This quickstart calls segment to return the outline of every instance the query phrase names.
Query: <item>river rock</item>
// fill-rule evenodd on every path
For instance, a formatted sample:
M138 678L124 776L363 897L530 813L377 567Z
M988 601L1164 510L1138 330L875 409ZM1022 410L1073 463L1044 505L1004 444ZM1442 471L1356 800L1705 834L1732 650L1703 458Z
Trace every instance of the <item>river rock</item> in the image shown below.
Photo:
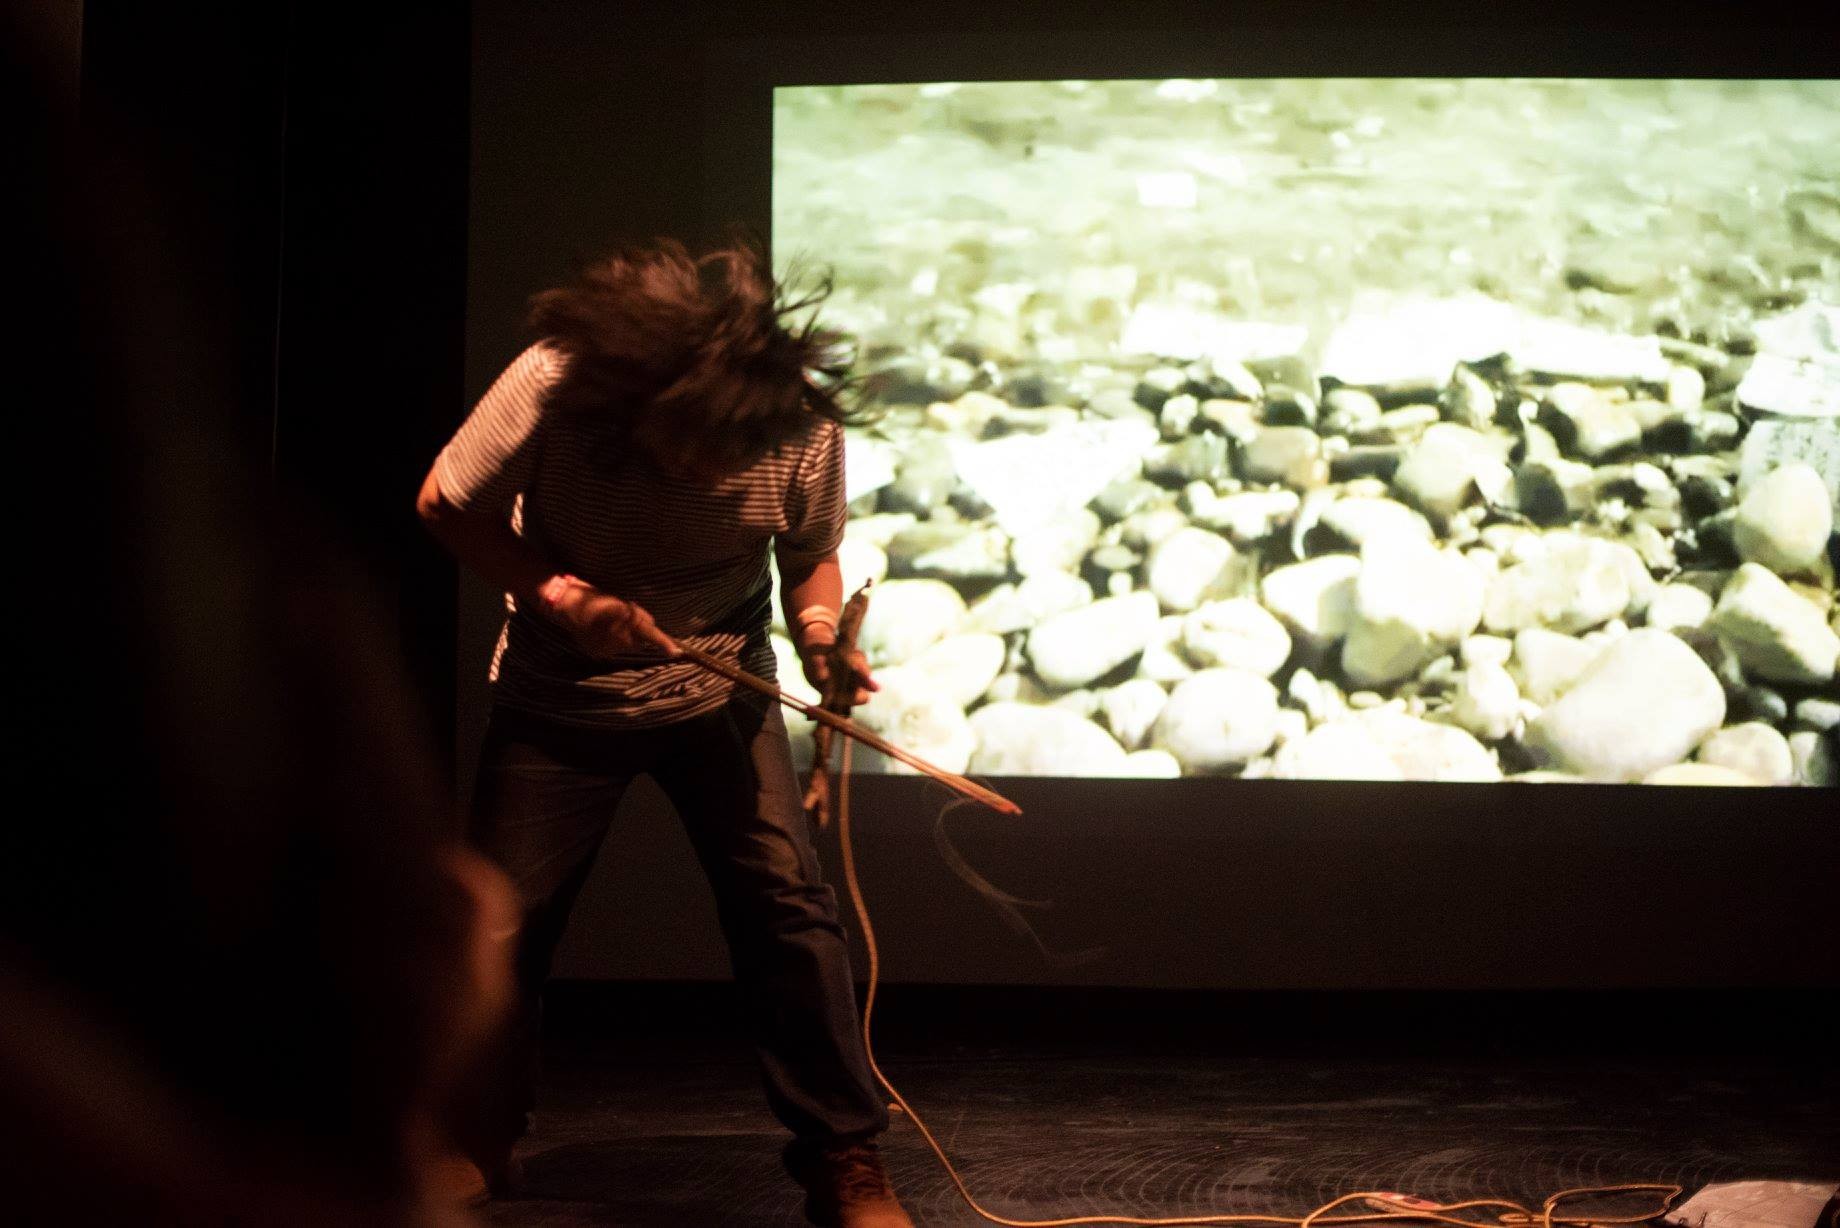
M907 661L957 628L966 616L965 603L953 587L937 579L891 580L877 587L859 634L858 643L873 665L895 665Z
M909 512L924 516L946 501L959 479L944 438L924 434L913 439L903 451L896 479L882 491L881 504L885 511Z
M1812 697L1797 702L1794 708L1794 719L1798 726L1817 731L1829 731L1840 728L1840 700Z
M1377 537L1394 536L1428 542L1434 538L1433 529L1423 515L1402 503L1390 499L1374 497L1348 497L1331 503L1322 511L1318 522L1357 550Z
M965 629L1002 635L1030 628L1048 617L1092 603L1094 596L1091 586L1077 576L1051 571L1033 575L1014 585L999 585L971 606L965 621Z
M1243 558L1226 538L1202 529L1190 527L1181 529L1156 543L1149 553L1146 564L1146 584L1166 611L1186 612L1213 598L1231 595L1244 583L1252 561Z
M1800 596L1772 572L1754 562L1742 565L1723 589L1708 626L1733 648L1747 674L1775 682L1803 684L1824 684L1834 678L1840 642L1817 606Z
M1182 645L1186 658L1203 668L1219 666L1245 670L1267 678L1276 673L1290 656L1291 640L1280 621L1251 598L1235 598L1201 605L1184 619Z
M948 443L958 476L993 510L999 525L1011 536L1073 515L1113 482L1135 475L1142 456L1158 438L1154 424L1127 420L1090 420L1054 428L1039 435L1013 436L978 442L954 438Z
M1733 528L1733 541L1741 558L1786 576L1811 570L1824 558L1833 527L1832 499L1820 474L1806 462L1787 462L1756 481L1739 504Z
M1341 661L1346 675L1356 686L1379 686L1409 677L1437 654L1476 630L1482 614L1483 581L1462 555L1407 538L1382 538L1371 541L1361 551L1361 568L1355 583L1354 616L1342 646Z
M1162 686L1148 679L1136 678L1108 690L1100 697L1098 710L1102 723L1126 750L1135 750L1143 746L1166 702L1167 695Z
M1507 567L1490 582L1483 619L1491 633L1510 634L1535 626L1571 633L1586 631L1637 608L1645 608L1653 589L1644 564L1628 546L1574 533L1549 533L1538 557Z
M1188 773L1214 772L1241 766L1268 750L1275 739L1278 713L1277 692L1268 680L1252 672L1224 668L1203 670L1177 684L1159 716L1153 731L1154 745L1174 755Z
M1189 436L1175 443L1161 446L1147 453L1143 462L1143 470L1147 477L1170 486L1180 486L1193 481L1212 481L1225 474L1228 454L1227 441L1223 436L1209 432Z
M1099 515L1082 507L1064 519L1037 527L1017 536L1011 544L1010 555L1015 572L1025 578L1046 572L1077 573L1084 556L1096 541L1101 527Z
M1065 710L1014 703L990 703L970 715L970 726L977 743L968 766L974 774L998 776L1107 777L1122 775L1126 753L1112 737L1094 723Z
M1380 404L1369 392L1355 388L1337 388L1328 392L1324 399L1320 430L1325 435L1339 435L1352 439L1368 439L1378 437L1382 412Z
M1683 761L1704 738L1723 723L1726 707L1724 691L1713 672L1687 644L1668 632L1644 629L1630 632L1608 646L1580 679L1529 724L1522 742L1539 763L1602 781L1638 781L1658 768Z
M1558 457L1526 461L1514 469L1514 498L1518 510L1540 524L1559 524L1577 519L1596 510L1598 499L1597 471L1587 464Z
M1405 778L1399 766L1358 718L1344 717L1319 726L1302 738L1285 744L1274 757L1272 776L1285 779L1373 780L1396 781Z
M876 672L879 689L852 715L864 725L900 747L952 772L961 773L968 768L976 738L958 700L939 685L939 679L912 665L892 667ZM908 775L916 771L896 759L886 760L888 772Z
M1816 470L1829 493L1832 510L1840 517L1840 421L1809 421L1766 420L1755 423L1746 435L1739 455L1738 486L1739 493L1748 493L1756 483L1780 467L1797 462L1806 464Z
M1109 597L1044 620L1028 636L1028 659L1037 676L1050 687L1065 689L1085 686L1142 652L1156 626L1159 616L1156 598L1149 593L1140 592L1118 597Z
M1713 611L1713 599L1700 588L1685 583L1670 583L1658 587L1647 609L1646 623L1649 627L1672 631L1689 630L1702 626Z
M908 578L936 577L958 581L995 579L1004 576L1009 571L1009 540L1002 531L994 527L952 522L922 522L896 535L887 548L888 566L895 575Z
M1419 298L1379 299L1358 302L1327 339L1320 366L1321 374L1342 384L1394 392L1407 389L1434 391L1445 386L1458 363L1479 361L1510 350L1520 331L1520 313L1508 304L1478 294L1444 299Z
M1465 667L1488 665L1506 667L1513 654L1513 641L1506 638L1483 634L1466 637L1459 646L1460 658Z
M1786 785L1793 782L1794 766L1788 742L1777 730L1762 722L1748 722L1716 730L1700 746L1696 756L1699 762L1731 769L1754 779L1757 783L1769 785Z
M1238 450L1238 472L1246 481L1284 485L1299 489L1309 489L1323 485L1327 479L1327 465L1323 458L1321 440L1311 428L1296 426L1276 426L1263 429L1241 444Z
M1509 735L1518 723L1520 712L1520 695L1512 677L1501 665L1475 664L1460 672L1452 697L1450 715L1456 724L1483 741L1497 741Z
M1512 478L1504 459L1510 440L1449 423L1440 422L1430 426L1405 457L1394 476L1393 485L1405 501L1435 519L1446 521L1474 498L1478 491L1504 493Z
M1794 782L1804 786L1830 787L1840 783L1840 762L1836 756L1833 735L1806 731L1799 731L1789 735L1788 741L1794 766Z
M1642 783L1652 785L1715 787L1753 787L1766 783L1738 770L1720 765L1690 762L1671 765L1656 770L1643 777Z
M1278 616L1291 631L1311 647L1322 648L1345 637L1354 617L1355 580L1360 570L1360 560L1356 555L1334 554L1287 566L1268 573L1260 583L1260 596L1265 607Z
M1227 533L1237 544L1246 544L1269 537L1291 521L1300 506L1299 496L1292 490L1251 491L1214 497L1210 488L1196 487L1191 514L1195 523L1208 529Z
M1501 770L1494 756L1465 730L1382 707L1354 716L1397 767L1403 780L1488 782L1501 780Z
M1753 411L1782 417L1831 420L1840 417L1840 362L1833 365L1804 361L1766 353L1757 355L1746 371L1736 391L1738 402Z
M1167 495L1161 486L1142 478L1128 478L1110 484L1095 496L1090 506L1107 523L1116 523L1155 504Z
M1190 676L1196 671L1181 650L1185 615L1175 614L1161 617L1152 632L1139 661L1137 676L1163 684L1173 684Z
M1641 422L1626 404L1611 401L1590 385L1561 382L1549 389L1541 404L1539 423L1551 431L1566 451L1595 462L1633 447L1641 441L1643 430Z
M889 564L886 553L872 542L863 539L846 536L837 549L839 566L846 594L853 594L865 584L878 584L886 577Z
M1123 777L1143 779L1167 779L1180 777L1182 773L1179 761L1165 750L1145 749L1128 753L1118 774Z
M969 708L982 698L1003 668L1008 651L1001 636L985 633L968 633L948 636L915 656L907 667L927 678L962 709Z

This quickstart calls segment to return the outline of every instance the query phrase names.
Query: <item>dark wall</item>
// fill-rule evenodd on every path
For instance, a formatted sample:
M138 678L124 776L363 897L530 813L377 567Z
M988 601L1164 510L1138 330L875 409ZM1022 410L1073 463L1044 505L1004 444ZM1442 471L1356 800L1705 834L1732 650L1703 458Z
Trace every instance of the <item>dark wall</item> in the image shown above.
M413 521L412 499L429 457L463 406L468 17L463 6L318 4L146 6L118 0L91 0L82 13L82 91L86 128L119 136L129 155L112 163L124 192L136 176L148 176L157 208L136 218L149 276L172 287L184 310L135 322L148 345L179 334L218 355L231 375L228 409L208 426L213 443L310 511L352 555L397 631L430 729L449 727L453 709L453 569ZM175 403L170 412L184 418L197 408Z
M1020 821L958 811L948 823L972 861L1007 891L1055 902L1034 916L1050 952L1098 951L1080 964L1047 957L945 869L934 836L941 798L908 779L863 780L857 799L864 874L892 979L937 982L1256 987L1678 986L1836 983L1840 924L1827 900L1840 834L1822 794L1790 791L1343 785L1290 782L999 782L1028 812ZM466 390L475 397L527 340L517 325L526 296L564 276L576 255L664 233L700 241L733 219L768 226L772 84L892 80L1239 75L1423 75L1790 76L1829 73L1814 28L1769 25L1764 10L1562 3L1528 11L1506 6L1308 4L894 4L739 6L686 0L659 17L651 6L477 0L474 12L472 189ZM721 977L726 967L704 888L660 795L642 786L626 804L559 960L563 975L648 979ZM500 617L493 595L464 585L458 657L461 777L485 718L484 662ZM822 850L836 881L837 848Z

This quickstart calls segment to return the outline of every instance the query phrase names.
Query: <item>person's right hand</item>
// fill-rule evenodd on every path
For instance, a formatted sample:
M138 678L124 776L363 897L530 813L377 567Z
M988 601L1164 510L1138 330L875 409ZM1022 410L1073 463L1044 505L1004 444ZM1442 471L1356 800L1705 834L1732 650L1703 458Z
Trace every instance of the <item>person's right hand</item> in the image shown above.
M650 614L641 607L578 582L571 586L554 607L559 622L583 651L598 659L654 654L676 657L681 654L678 645L658 627Z

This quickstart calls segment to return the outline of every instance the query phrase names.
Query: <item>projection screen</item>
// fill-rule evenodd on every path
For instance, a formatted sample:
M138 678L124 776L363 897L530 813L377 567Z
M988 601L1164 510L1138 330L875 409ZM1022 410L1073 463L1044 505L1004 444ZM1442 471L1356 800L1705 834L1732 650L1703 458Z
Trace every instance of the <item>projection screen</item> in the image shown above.
M876 583L862 639L883 688L858 717L942 767L977 775L1833 785L1837 721L1834 516L1840 493L1840 82L1497 79L1167 79L778 87L773 94L772 228L776 266L793 280L835 279L821 318L850 339L872 420L849 429L846 584ZM782 685L805 685L781 627Z

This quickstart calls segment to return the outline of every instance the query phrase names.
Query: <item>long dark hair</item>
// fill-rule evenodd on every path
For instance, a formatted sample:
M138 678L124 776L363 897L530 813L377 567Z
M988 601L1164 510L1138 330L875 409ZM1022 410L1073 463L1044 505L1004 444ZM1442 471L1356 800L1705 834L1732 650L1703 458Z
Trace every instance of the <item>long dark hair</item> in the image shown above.
M868 418L850 375L848 338L819 324L816 311L831 292L830 278L802 273L776 283L760 242L737 231L725 246L696 257L673 238L624 249L586 265L571 282L533 297L529 324L567 357L566 373L549 392L547 404L557 412L596 420L611 439L638 443L656 459L674 460L693 468L731 469L745 464L803 429L813 415L848 424Z

